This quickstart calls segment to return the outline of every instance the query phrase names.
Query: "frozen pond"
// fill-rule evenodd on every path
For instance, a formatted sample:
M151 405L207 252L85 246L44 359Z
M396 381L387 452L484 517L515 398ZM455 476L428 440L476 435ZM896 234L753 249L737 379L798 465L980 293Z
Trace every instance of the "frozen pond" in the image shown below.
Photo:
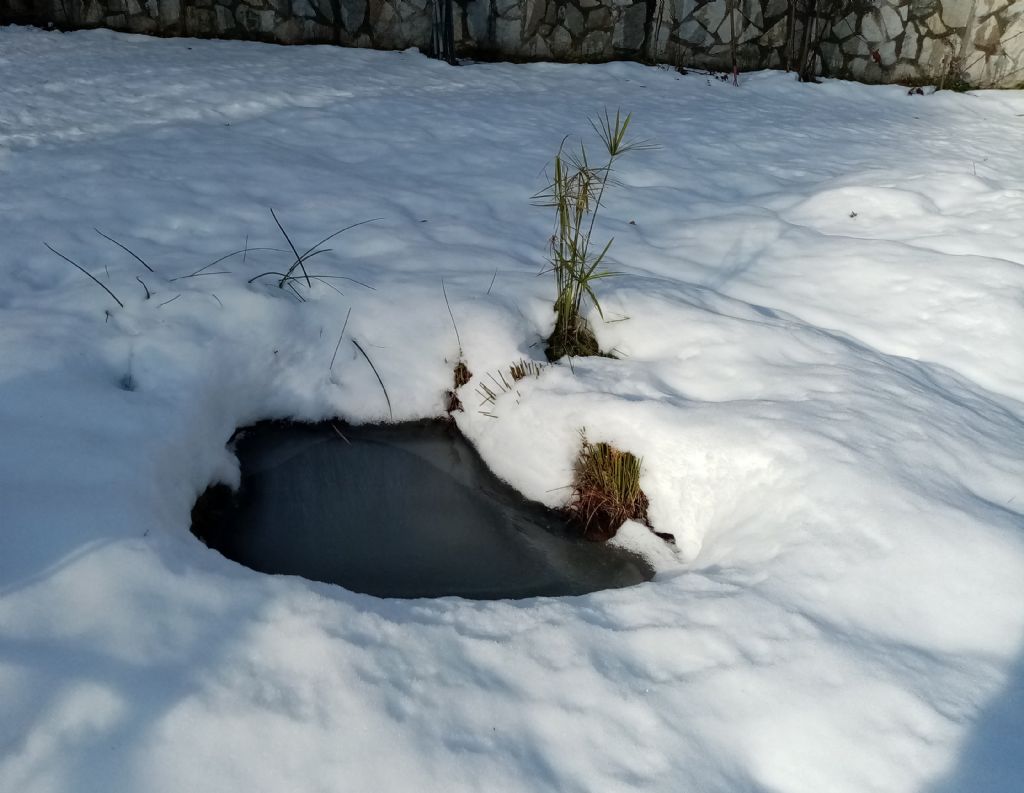
M236 496L205 497L195 515L193 530L223 555L260 572L299 575L376 596L409 598L454 595L478 599L517 598L544 595L573 595L636 584L652 578L653 572L642 559L617 547L593 543L574 537L558 513L526 500L495 477L453 425L435 421L393 425L360 426L265 423L239 433L234 444L242 467L242 484Z

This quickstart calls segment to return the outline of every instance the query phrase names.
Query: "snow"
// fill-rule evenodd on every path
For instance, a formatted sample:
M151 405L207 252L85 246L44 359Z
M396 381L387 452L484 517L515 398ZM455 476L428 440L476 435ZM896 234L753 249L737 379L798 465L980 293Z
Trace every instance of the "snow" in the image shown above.
M781 72L743 75L740 86L626 63L599 66L478 64L452 68L416 54L136 37L97 31L62 34L6 26L0 45L0 791L93 791L693 791L1009 793L1024 773L1024 186L1020 92L913 95L896 86L800 85ZM642 456L654 527L677 536L676 552L629 524L620 540L651 555L659 572L651 584L577 598L487 602L380 600L300 579L258 575L209 552L188 533L190 506L211 481L237 482L237 463L224 446L235 427L268 417L381 421L390 415L378 382L349 339L358 339L382 376L397 420L439 415L459 350L441 291L443 278L474 381L463 389L459 425L492 468L530 498L563 503L580 429ZM625 158L601 224L622 276L599 284L606 322L593 317L600 342L621 356L549 367L479 414L473 385L521 357L537 359L552 323L550 278L539 276L550 218L529 202L564 134L588 135L586 117L607 107L634 111L636 132L661 147ZM238 248L283 247L270 207L300 247L356 221L311 267L364 282L314 283L305 303L252 276L287 264L286 254L253 250L222 262L228 273L175 280ZM42 244L46 242L93 273L126 304L123 308ZM158 272L152 273L93 230L118 238ZM333 370L331 357L349 308L352 314Z

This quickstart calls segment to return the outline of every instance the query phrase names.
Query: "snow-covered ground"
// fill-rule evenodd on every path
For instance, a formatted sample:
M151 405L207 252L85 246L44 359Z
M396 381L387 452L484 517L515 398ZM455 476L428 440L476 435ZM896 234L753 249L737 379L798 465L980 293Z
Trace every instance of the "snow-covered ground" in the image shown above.
M740 86L631 64L449 67L418 55L0 28L0 790L12 793L412 791L743 791L827 793L1013 793L1024 776L1024 95L1013 92L908 96L905 89L831 82L807 87L778 72L745 75ZM458 349L441 290L444 279L468 364L478 379L521 357L538 359L552 322L550 277L538 277L551 219L529 202L564 134L589 134L586 118L605 107L634 111L636 132L661 147L625 158L599 234L613 237L618 277L600 283L607 323L596 321L599 340L621 356L552 367L481 415L470 383L458 423L496 472L535 500L564 501L579 429L642 455L653 523L680 540L652 584L577 598L499 602L379 600L316 583L249 572L204 548L188 533L191 503L209 482L238 477L225 445L234 428L264 417L387 419L388 410L373 372L347 339L329 368L344 318L387 384L396 420L439 415ZM250 277L288 263L285 253L252 250L192 279L173 280L241 247L282 247L270 206L300 246L363 219L310 266L367 283L315 283L305 302ZM87 268L118 296L125 308L44 247L44 241ZM157 271L152 273L93 229L118 238ZM650 540L633 525L624 541Z

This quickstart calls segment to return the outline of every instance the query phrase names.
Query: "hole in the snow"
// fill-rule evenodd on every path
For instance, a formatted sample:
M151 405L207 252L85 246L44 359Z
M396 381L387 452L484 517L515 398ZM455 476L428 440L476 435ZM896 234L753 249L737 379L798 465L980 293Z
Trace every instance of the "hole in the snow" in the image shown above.
M527 500L494 476L453 425L439 421L391 425L366 425L263 423L239 433L234 444L243 471L240 490L233 495L224 485L212 487L199 499L193 512L193 533L221 554L259 572L298 575L380 597L435 597L451 595L480 599L573 595L649 581L654 572L641 558L618 547L592 543L574 536L559 514Z

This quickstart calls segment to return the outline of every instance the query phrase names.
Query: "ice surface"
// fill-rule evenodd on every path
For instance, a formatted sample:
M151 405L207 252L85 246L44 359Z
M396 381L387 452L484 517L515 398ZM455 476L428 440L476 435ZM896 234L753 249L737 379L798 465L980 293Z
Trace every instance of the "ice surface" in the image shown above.
M1020 92L912 95L897 86L799 85L783 73L744 74L740 87L632 64L449 67L414 54L144 38L99 31L63 34L0 28L0 790L27 793L234 791L693 791L1010 793L1021 777L1024 595L1024 157ZM463 389L459 425L495 472L533 500L564 503L580 431L643 456L652 522L680 542L651 584L568 599L385 601L298 579L261 576L210 553L188 534L190 507L210 481L237 482L237 465L224 446L234 429L267 417L379 421L390 414L372 370L348 339L359 340L387 385L396 421L440 415L459 350L440 288L443 277L474 381ZM623 275L599 284L606 323L594 318L599 341L621 357L550 367L479 414L472 389L484 376L522 357L538 358L552 323L550 277L539 277L550 218L529 202L564 134L588 134L585 118L605 107L633 110L637 133L662 147L624 159L600 228ZM175 280L238 248L283 247L270 206L300 246L362 219L310 265L364 282L315 283L303 302L251 277L287 264L285 254L255 250L222 263L230 273ZM117 293L125 309L42 245L48 241ZM126 244L158 272L152 274L93 228ZM348 310L347 340L329 365Z

